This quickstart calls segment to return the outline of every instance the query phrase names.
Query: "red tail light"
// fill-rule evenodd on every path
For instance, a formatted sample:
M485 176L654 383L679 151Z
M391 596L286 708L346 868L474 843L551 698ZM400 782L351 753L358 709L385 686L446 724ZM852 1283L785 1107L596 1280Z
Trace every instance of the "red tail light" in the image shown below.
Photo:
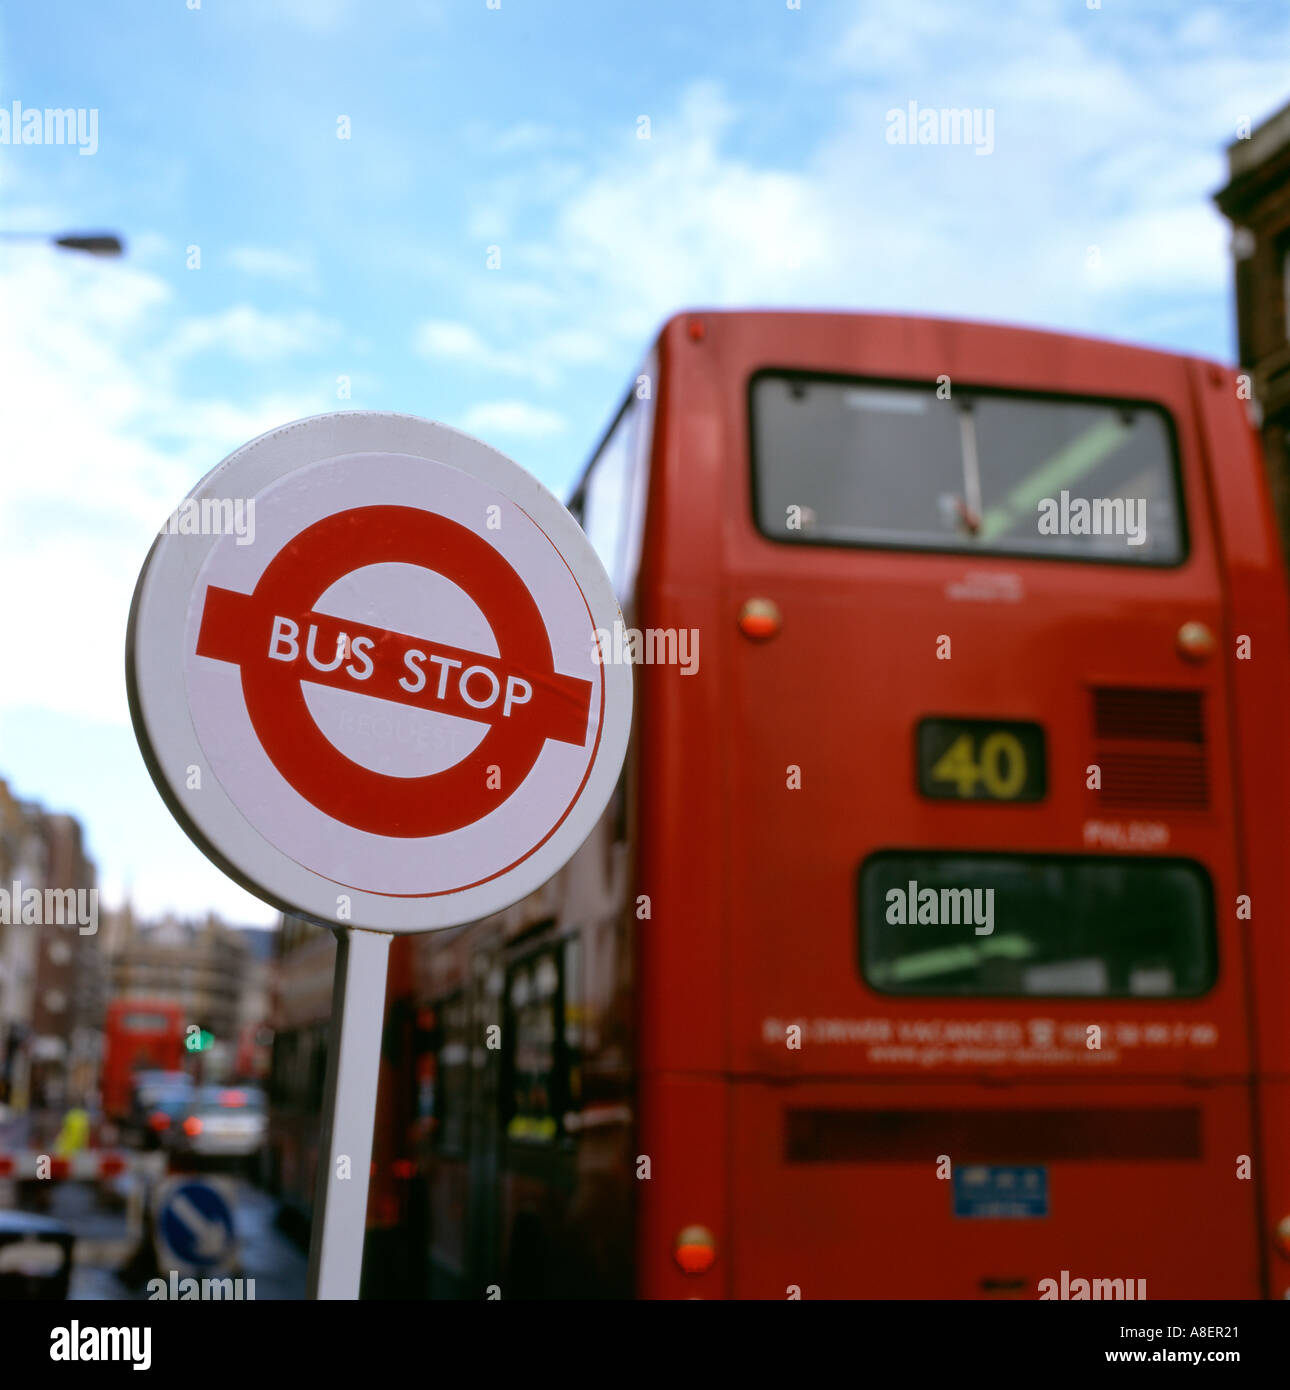
M765 640L774 636L780 630L781 620L779 608L772 600L761 598L752 598L745 603L739 615L738 626L743 634L753 640Z
M225 1107L242 1107L246 1105L246 1098L245 1093L239 1090L227 1090L220 1093L220 1104Z
M99 1175L104 1178L118 1176L126 1171L127 1167L125 1160L118 1156L102 1158L99 1165Z
M676 1238L674 1248L674 1257L683 1272L689 1275L698 1275L707 1272L715 1262L715 1239L710 1230L701 1226L692 1226L682 1229Z
M1279 1253L1286 1258L1290 1258L1290 1214L1281 1219L1274 1232L1274 1243Z
M194 1137L202 1133L203 1127L203 1122L198 1116L189 1116L184 1121L182 1126L185 1133L190 1137Z
M169 1116L165 1112L157 1111L148 1116L147 1126L154 1131L159 1132L165 1131L170 1127L171 1121Z

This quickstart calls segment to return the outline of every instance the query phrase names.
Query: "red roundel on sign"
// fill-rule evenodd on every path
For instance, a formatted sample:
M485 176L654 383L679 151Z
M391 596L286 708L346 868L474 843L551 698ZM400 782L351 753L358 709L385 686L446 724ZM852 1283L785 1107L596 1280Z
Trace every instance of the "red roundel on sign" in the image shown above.
M205 594L196 654L238 665L248 716L265 753L289 784L320 811L353 828L386 837L419 838L452 832L483 818L515 792L530 773L548 738L582 747L587 741L592 684L556 672L547 628L527 586L499 551L468 528L440 514L405 506L379 505L354 508L325 517L300 532L270 561L250 595L210 585ZM336 748L316 725L305 698L304 681L487 723L489 732L471 753L450 768L418 778L397 777L361 766ZM497 657L314 611L314 604L337 581L366 566L393 563L417 565L441 574L468 594L486 618L498 645Z

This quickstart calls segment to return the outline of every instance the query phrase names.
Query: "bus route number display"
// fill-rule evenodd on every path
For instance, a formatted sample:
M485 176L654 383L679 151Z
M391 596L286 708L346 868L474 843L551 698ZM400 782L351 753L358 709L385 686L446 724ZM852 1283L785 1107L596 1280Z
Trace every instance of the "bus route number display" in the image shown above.
M916 760L918 787L922 795L938 800L1027 802L1041 800L1045 795L1046 777L1043 728L1035 723L937 717L922 720L916 730Z

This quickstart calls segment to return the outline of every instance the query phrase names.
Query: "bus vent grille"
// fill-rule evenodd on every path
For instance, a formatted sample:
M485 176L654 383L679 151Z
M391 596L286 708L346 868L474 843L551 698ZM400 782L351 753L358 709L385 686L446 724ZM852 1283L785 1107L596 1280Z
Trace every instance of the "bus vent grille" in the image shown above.
M1202 698L1202 692L1195 690L1162 690L1098 688L1093 691L1095 736L1101 739L1180 743L1203 745L1205 740Z
M1209 806L1210 796L1202 691L1101 688L1093 690L1093 730L1099 743L1093 759L1101 769L1101 791L1093 793L1101 805L1119 808L1203 810Z
M1205 809L1209 803L1207 771L1203 755L1192 752L1166 754L1102 752L1097 759L1102 775L1101 799L1105 804L1126 807L1169 807L1181 809Z

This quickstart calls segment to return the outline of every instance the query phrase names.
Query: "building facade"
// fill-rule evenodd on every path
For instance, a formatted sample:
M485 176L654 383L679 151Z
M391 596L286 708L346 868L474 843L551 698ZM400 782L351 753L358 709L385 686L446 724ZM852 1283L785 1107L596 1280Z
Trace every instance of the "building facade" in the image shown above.
M203 1064L203 1074L215 1080L245 1069L238 1060L248 1034L266 1028L271 1006L273 938L263 933L231 926L212 914L193 922L168 915L154 922L139 921L128 904L112 914L106 926L111 962L111 990L114 997L173 1001L182 1006L187 1023L211 1035L211 1045Z
M17 797L4 781L0 781L0 984L0 1102L19 1110L46 1105L56 1107L90 1097L96 1087L106 984L103 959L99 949L96 871L85 850L82 828L73 816L47 812L40 804ZM34 891L41 901L38 908L25 900ZM60 899L52 917L50 894Z
M30 1083L30 1060L29 1049L35 984L37 932L12 920L0 923L0 1102L19 1110L27 1108ZM44 888L47 848L39 826L40 807L17 797L5 782L0 780L0 884L8 893L14 884Z
M81 824L66 814L41 814L39 827L45 843L46 884L64 894L67 889L76 894L77 913L67 922L47 921L38 929L35 950L35 975L31 1006L32 1095L34 1103L53 1108L85 1103L92 1095L97 1084L107 983L105 965L99 946L96 869L86 854ZM79 912L88 906L88 921L82 922Z
M1229 181L1215 196L1216 203L1233 225L1232 242L1240 365L1249 376L1273 498L1285 552L1290 557L1290 257L1290 108L1289 104L1228 146Z

